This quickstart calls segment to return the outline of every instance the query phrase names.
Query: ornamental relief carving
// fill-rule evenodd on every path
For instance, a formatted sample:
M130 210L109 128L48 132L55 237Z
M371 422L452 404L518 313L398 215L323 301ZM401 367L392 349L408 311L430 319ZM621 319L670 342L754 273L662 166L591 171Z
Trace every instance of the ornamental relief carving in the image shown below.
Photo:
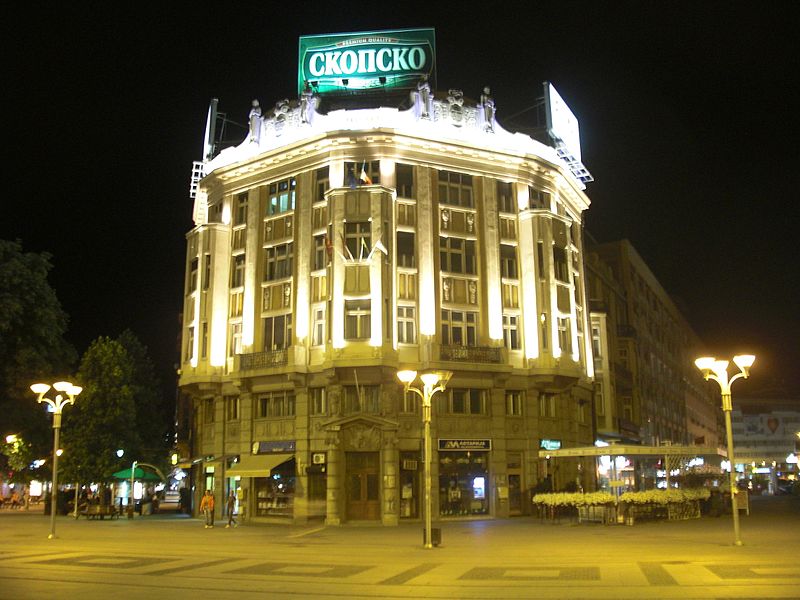
M341 437L342 445L345 450L356 450L363 451L365 450L378 451L381 445L381 433L376 427L372 427L360 424L356 424L341 431Z

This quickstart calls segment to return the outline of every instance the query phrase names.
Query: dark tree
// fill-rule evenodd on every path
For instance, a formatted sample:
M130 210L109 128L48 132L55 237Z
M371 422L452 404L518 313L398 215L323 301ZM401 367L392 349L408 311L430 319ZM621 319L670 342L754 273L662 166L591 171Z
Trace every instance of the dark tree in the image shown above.
M2 436L10 433L19 434L28 443L33 456L46 456L52 447L51 419L43 406L37 404L29 386L38 381L51 383L61 378L67 378L76 353L62 337L67 329L68 319L47 279L51 267L50 256L46 253L23 252L21 242L0 240L0 414L2 418Z

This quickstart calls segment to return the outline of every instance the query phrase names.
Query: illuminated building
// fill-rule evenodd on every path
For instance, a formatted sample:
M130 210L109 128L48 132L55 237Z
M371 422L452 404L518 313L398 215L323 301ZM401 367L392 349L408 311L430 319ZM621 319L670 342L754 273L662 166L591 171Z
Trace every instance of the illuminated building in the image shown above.
M192 431L196 494L211 486L219 499L235 488L248 518L288 517L297 522L321 516L330 524L373 519L388 525L420 517L421 421L419 398L405 393L395 374L401 368L453 371L453 377L433 405L435 516L491 515L501 517L528 511L529 490L548 475L557 487L576 482L577 464L549 473L537 455L542 439L572 447L592 443L592 361L583 260L582 213L589 207L574 118L550 85L544 86L551 145L502 128L488 89L474 102L457 90L436 93L426 84L433 55L372 47L360 52L358 43L387 44L385 35L351 34L345 50L313 50L314 38L303 39L305 73L333 75L327 81L300 81L298 101L283 101L267 112L254 103L245 140L218 153L213 147L214 111L210 111L204 160L195 166L193 228L187 235L186 278L180 387L192 404ZM394 67L416 67L412 78L385 70L391 55ZM360 80L361 64L382 72Z

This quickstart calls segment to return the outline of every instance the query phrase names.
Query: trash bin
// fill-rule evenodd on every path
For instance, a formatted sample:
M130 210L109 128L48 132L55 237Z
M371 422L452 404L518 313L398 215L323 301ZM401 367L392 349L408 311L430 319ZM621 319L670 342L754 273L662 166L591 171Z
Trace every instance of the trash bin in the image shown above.
M431 542L432 546L438 547L441 543L441 528L431 528ZM425 528L423 528L423 544L427 544L427 537Z

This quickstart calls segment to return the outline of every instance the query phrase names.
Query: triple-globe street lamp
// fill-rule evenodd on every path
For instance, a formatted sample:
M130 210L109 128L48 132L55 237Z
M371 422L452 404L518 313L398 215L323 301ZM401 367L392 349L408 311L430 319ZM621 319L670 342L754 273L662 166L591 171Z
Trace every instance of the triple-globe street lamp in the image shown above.
M424 491L425 531L424 548L428 549L432 548L432 530L431 523L432 519L431 474L431 398L438 392L444 391L452 373L448 371L428 372L421 374L422 389L411 385L417 377L417 372L412 370L400 370L397 374L399 380L403 383L406 392L410 391L418 395L422 400L424 432L423 460L424 466Z
M48 539L55 539L55 518L57 506L58 484L57 478L58 474L59 441L62 409L68 404L74 404L76 396L81 393L82 388L66 381L60 381L53 384L52 388L59 392L54 399L46 398L45 394L52 389L50 385L43 383L37 383L30 386L31 390L38 395L37 402L40 403L44 402L48 404L53 415L54 442L53 453L52 480L50 505L51 513L51 529Z
M722 408L725 418L728 453L728 458L730 465L730 491L735 539L734 544L738 546L743 545L740 538L739 517L736 495L737 490L731 419L732 404L731 395L731 384L739 378L748 378L750 368L755 360L755 355L738 355L733 357L734 364L739 368L739 372L729 377L727 369L730 361L724 360L718 360L713 357L702 357L695 360L696 367L702 372L705 379L716 381L720 386L722 398Z

